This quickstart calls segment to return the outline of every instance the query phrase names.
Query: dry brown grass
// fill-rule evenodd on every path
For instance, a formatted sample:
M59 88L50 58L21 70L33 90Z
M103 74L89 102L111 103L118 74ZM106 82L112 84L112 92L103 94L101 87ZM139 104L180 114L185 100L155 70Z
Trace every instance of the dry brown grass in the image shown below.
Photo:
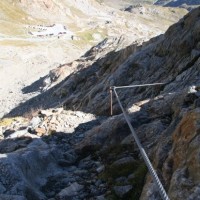
M26 121L26 119L22 117L14 117L10 118L4 118L0 120L0 127L3 126L1 127L9 126L14 122L18 121L22 122L22 123Z

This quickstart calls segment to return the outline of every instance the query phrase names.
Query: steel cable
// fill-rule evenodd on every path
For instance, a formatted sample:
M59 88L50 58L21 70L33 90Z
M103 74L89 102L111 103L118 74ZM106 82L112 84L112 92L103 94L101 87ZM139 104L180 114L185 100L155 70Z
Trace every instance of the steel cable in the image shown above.
M141 143L132 126L128 116L123 107L120 100L118 95L116 91L116 89L120 89L127 88L136 87L151 86L158 85L162 85L165 83L156 83L152 84L136 85L129 86L125 86L115 87L116 86L110 87L110 90L113 90L124 116L127 123L135 140L138 147L148 169L153 178L154 181L158 187L158 189L159 193L163 200L169 200L169 198L161 182L158 177L158 176L155 171ZM112 92L111 93L112 95Z

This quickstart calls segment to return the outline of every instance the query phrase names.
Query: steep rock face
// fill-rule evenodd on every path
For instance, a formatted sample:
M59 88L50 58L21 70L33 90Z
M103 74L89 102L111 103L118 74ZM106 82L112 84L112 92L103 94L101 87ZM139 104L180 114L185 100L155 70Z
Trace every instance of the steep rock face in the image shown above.
M194 169L198 168L199 164L194 158L198 157L199 147L193 145L198 137L199 133L198 129L199 119L199 106L197 102L199 101L199 90L197 86L195 91L193 88L178 93L173 97L175 97L172 102L167 101L169 106L168 109L172 111L171 119L169 125L165 127L159 139L159 143L157 144L152 152L154 156L152 159L157 170L168 192L170 199L179 199L183 198L188 199L198 199L199 196L197 179L198 175L197 174L196 179L194 175ZM150 177L147 175L147 181L140 199L159 199L159 195L158 195ZM198 169L195 173L199 174L198 173Z
M169 193L172 199L179 199L184 198L185 194L188 196L188 199L198 199L200 195L199 192L200 188L199 187L199 148L198 143L199 139L200 111L198 107L184 114L181 120L173 134L173 145L166 164L172 163L173 174L170 182ZM180 191L180 188L183 188L181 193L176 191Z
M187 15L178 23L169 28L166 34L157 39L156 42L144 46L141 51L134 53L135 44L124 50L110 53L99 59L92 65L67 78L60 91L65 91L65 106L69 109L72 105L84 111L99 114L108 114L109 106L109 86L116 85L123 85L159 82L168 83L163 87L149 88L142 91L139 89L131 89L128 94L135 97L133 98L127 98L125 93L120 92L120 98L125 102L127 102L127 106L132 106L133 103L143 99L147 96L154 96L160 93L168 93L182 90L185 86L199 83L199 54L200 56L199 37L199 8L198 8ZM115 101L114 104L114 112L117 113L119 109ZM83 74L90 74L90 76L86 76ZM59 95L59 90L55 93ZM79 99L84 99L80 103ZM120 59L124 57L126 59Z
M103 108L108 109L108 105L109 101L106 101L110 84L106 79L110 78L109 76L117 69L121 62L125 61L128 57L130 55L135 52L142 47L136 42L135 44L123 49L129 42L124 36L120 38L115 38L107 39L86 53L82 60L78 60L77 65L78 71L67 78L67 79L54 93L60 97L66 99L62 101L64 101L67 107L74 106L76 110L80 110L88 104L88 106L96 107L97 114L101 114ZM88 107L87 112L93 112L93 110ZM84 89L87 90L83 93L79 91ZM106 102L107 106L105 107L102 105ZM83 101L79 101L80 97ZM101 91L105 91L102 94ZM71 96L73 90L73 95ZM102 107L100 110L99 107Z

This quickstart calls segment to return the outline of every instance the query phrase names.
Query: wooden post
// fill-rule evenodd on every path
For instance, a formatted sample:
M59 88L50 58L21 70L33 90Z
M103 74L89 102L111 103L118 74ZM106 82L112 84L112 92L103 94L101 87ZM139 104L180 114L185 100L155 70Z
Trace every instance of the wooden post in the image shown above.
M113 113L113 90L111 86L110 88L110 114L112 117Z

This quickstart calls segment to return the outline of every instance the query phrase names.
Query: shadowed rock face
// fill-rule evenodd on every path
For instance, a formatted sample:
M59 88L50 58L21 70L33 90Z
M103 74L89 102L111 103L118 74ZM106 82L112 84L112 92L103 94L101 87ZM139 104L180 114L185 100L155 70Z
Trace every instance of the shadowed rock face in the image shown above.
M54 173L59 170L55 164L55 159L52 153L53 153L43 141L39 138L34 140L28 145L23 142L28 138L23 138L19 140L14 142L14 139L7 140L7 149L4 145L4 151L8 150L5 154L1 151L0 165L1 181L1 190L0 199L4 197L3 195L1 196L2 193L12 195L20 195L29 199L41 199L45 197L42 193L37 190L45 183L46 177L48 173ZM22 145L18 150L10 149L9 153L9 145L12 145L12 140L15 144ZM1 147L3 147L1 142Z
M73 198L84 199L79 195L83 195L84 198L90 197L90 184L86 185L85 183L90 180L95 181L98 172L95 170L101 166L101 164L91 158L78 158L78 156L74 150L74 145L75 141L80 141L84 136L84 132L99 124L102 119L97 118L93 115L80 112L66 111L62 109L56 109L52 110L45 110L41 111L40 115L32 119L28 125L22 122L13 121L11 125L7 126L2 126L8 131L3 131L5 139L0 141L0 199L33 200L45 200L55 196L58 199L69 199ZM97 192L97 188L102 182L100 184L94 187L92 191ZM106 186L104 183L102 190L105 191ZM93 171L93 177L90 176L90 171ZM16 131L11 131L12 127ZM10 129L10 135L8 133Z

